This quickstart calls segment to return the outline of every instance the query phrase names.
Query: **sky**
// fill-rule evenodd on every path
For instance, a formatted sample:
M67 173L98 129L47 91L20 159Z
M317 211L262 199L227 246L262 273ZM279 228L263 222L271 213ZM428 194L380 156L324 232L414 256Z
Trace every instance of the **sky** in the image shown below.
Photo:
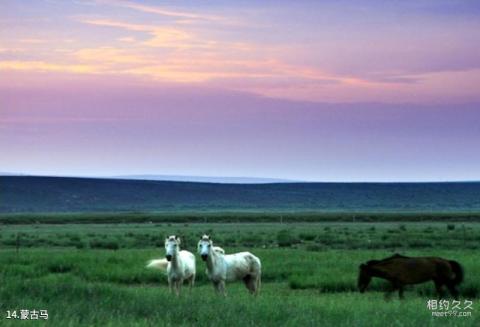
M187 1L48 0L22 1L0 1L0 171L47 175L102 176L145 174L268 177L309 181L431 181L480 180L480 3L476 1Z

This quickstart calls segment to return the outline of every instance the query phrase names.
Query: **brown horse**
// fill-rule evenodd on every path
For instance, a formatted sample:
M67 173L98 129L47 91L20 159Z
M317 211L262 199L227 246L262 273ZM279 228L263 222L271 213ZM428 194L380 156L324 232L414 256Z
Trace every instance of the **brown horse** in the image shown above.
M365 291L369 284L372 277L377 277L385 279L391 282L392 288L386 295L387 296L392 292L398 290L400 298L403 298L404 285L423 283L432 280L435 284L436 289L441 298L443 295L443 286L445 285L455 299L458 299L459 292L455 287L462 282L464 276L462 267L458 262L437 257L408 257L397 254L382 260L371 260L359 266L358 287L361 293Z

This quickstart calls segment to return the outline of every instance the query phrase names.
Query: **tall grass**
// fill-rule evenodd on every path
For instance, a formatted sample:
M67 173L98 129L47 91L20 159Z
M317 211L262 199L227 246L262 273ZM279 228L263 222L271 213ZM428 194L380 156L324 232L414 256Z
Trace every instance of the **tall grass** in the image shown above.
M372 286L372 290L362 295L355 290L356 266L363 260L385 256L384 251L331 251L316 253L299 250L273 249L251 249L262 259L264 275L262 290L259 298L252 298L240 283L227 283L228 298L224 299L215 295L203 272L203 262L198 262L199 277L197 285L190 294L186 289L179 299L168 293L164 276L158 272L144 269L145 261L159 254L154 250L61 250L51 251L39 249L24 251L18 255L13 251L2 251L0 261L1 267L0 310L29 309L49 309L48 326L166 326L172 325L217 326L353 326L385 326L385 320L392 326L473 326L475 317L432 319L430 311L426 307L426 301L436 296L432 293L433 285L424 285L408 290L404 301L397 300L385 301L382 292L382 282L376 281ZM474 278L480 271L475 252L442 251L444 256L455 257L464 264L468 273L466 286L475 288L478 297L479 281ZM14 326L18 321L3 321L1 326ZM467 298L475 300L472 293Z
M6 310L35 309L48 309L50 319L34 325L63 326L353 326L473 326L479 323L477 309L480 292L480 265L477 248L472 248L478 241L480 227L475 224L466 224L464 228L448 229L445 224L405 224L405 228L400 228L398 223L372 224L335 224L198 224L62 225L46 225L2 226L0 242L4 246L0 251L0 314L5 315ZM227 252L249 250L262 259L262 289L259 298L252 298L241 283L227 283L227 299L216 296L204 272L205 264L197 259L197 283L191 294L185 289L180 299L169 294L165 275L158 271L146 269L145 264L150 259L164 257L163 236L171 234L181 234L184 247L194 253L198 236L205 232L210 233L215 243L225 248ZM434 318L426 306L426 300L436 298L433 284L429 283L408 287L405 293L406 300L400 301L395 297L390 301L384 301L385 282L375 278L366 294L359 294L355 288L359 264L368 260L386 257L395 252L411 255L439 256L459 261L465 269L465 282L460 286L461 298L475 301L471 317L452 317ZM23 245L19 249L3 241L15 239L20 232ZM18 326L22 322L5 320L2 315L0 326ZM92 246L93 239L107 244L114 242L119 246ZM389 246L394 242L399 243L398 249ZM75 246L79 242L86 245L82 249ZM279 243L285 237L287 241L283 247Z

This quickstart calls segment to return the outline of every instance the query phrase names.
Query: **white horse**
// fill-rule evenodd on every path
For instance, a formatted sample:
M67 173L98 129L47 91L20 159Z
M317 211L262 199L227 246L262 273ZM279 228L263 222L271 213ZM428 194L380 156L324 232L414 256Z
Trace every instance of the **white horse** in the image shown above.
M247 288L251 294L257 295L260 289L261 277L261 264L260 259L249 252L243 252L227 255L225 255L222 248L220 252L218 248L213 246L213 243L209 236L204 235L198 243L198 251L202 259L206 262L207 270L207 274L209 278L213 283L215 290L219 293L226 295L225 286L226 281L230 281L243 280Z
M191 290L194 285L196 272L195 257L191 252L184 250L180 250L181 239L173 235L165 239L166 259L162 259L152 260L148 263L147 268L154 268L162 270L166 270L169 286L171 292L175 291L177 297L180 293L180 288L186 280L189 284Z

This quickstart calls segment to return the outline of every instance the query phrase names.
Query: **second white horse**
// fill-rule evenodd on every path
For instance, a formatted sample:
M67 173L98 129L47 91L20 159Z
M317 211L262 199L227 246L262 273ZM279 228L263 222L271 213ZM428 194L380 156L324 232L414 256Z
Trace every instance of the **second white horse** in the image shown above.
M207 268L207 275L212 282L216 291L226 296L225 285L226 281L243 280L247 288L251 294L257 295L259 291L261 282L261 264L260 259L249 252L243 252L227 255L216 249L213 245L213 243L209 236L204 235L198 243L198 251L201 256L202 260L206 262Z

